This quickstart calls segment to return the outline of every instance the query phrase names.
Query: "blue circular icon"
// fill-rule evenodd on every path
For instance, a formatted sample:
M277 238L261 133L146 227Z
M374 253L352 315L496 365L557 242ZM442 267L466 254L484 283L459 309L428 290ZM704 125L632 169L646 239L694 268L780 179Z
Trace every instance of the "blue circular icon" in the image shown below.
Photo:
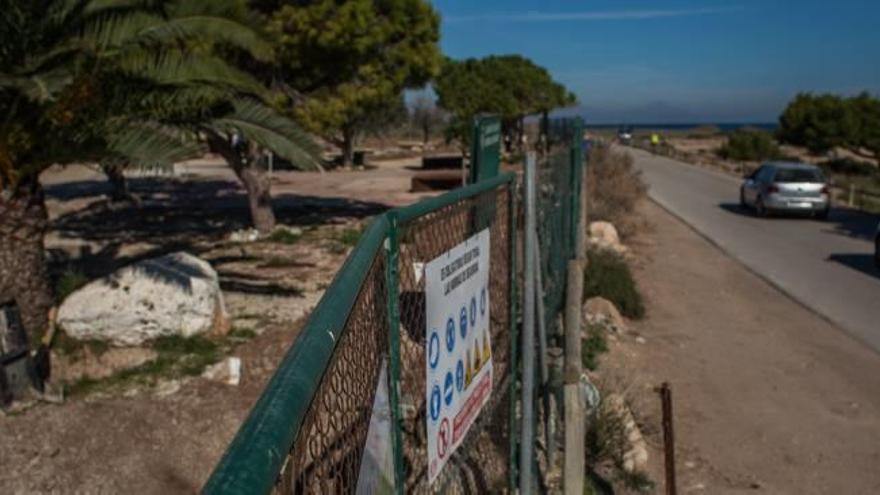
M441 405L441 396L440 389L438 385L434 385L431 395L430 402L430 413L432 420L436 421L439 417Z
M470 305L470 324L473 328L476 322L477 311L477 307L476 298L472 297Z
M450 406L453 398L454 386L453 376L451 372L447 372L445 379L444 386L445 405Z
M439 358L439 354L440 350L439 345L439 337L436 329L433 329L430 337L428 350L429 352L429 363L431 368L436 368Z
M485 287L481 290L480 305L480 312L481 316L485 315L487 299L487 291Z
M455 329L454 320L450 317L447 322L446 331L446 346L448 351L450 352L453 350L455 343Z
M461 338L465 338L467 334L468 324L468 316L466 307L462 306L460 314L460 328Z
M456 371L456 388L459 393L462 389L464 384L464 369L462 360L458 360Z

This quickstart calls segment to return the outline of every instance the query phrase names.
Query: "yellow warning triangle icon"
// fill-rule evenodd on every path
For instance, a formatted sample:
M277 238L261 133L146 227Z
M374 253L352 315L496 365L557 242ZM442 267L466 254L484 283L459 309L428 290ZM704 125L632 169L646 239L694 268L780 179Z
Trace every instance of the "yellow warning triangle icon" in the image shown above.
M487 361L490 359L491 355L491 349L489 343L489 338L488 331L486 331L483 336L483 352L485 360Z
M465 388L469 386L472 380L472 371L470 353L470 349L467 349L466 352L465 369L466 367L465 378Z
M474 368L475 372L481 368L482 364L479 342L476 340L474 341L475 357L475 361Z

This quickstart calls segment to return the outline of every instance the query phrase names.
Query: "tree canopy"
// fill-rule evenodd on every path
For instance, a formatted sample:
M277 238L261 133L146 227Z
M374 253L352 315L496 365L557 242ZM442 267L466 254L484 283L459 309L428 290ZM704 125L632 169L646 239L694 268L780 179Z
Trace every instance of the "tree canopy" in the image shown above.
M446 59L440 76L435 80L434 86L438 96L438 105L448 111L452 116L448 132L449 136L467 141L470 135L473 116L482 113L491 113L500 115L505 128L508 132L519 124L525 115L547 111L575 103L576 97L561 84L553 80L546 69L519 55L500 55L476 59L457 60Z
M821 94L799 93L788 105L779 119L780 125L777 135L782 142L806 147L814 153L825 153L837 147L843 147L860 154L868 153L876 157L880 156L880 100L866 93L847 98L831 94Z
M405 88L422 86L439 71L441 59L439 48L439 17L428 2L421 0L334 0L270 1L262 0L258 6L268 17L268 28L276 44L278 72L292 102L300 102L293 110L298 120L308 129L343 147L346 162L350 162L354 138L374 113L383 112L398 105L401 91Z

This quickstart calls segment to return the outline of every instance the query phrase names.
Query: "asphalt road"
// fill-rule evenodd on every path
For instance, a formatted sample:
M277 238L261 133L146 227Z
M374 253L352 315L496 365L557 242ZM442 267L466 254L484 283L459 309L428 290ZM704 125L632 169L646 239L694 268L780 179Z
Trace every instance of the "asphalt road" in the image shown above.
M834 209L827 221L804 218L758 218L739 207L739 179L722 173L628 148L650 188L648 193L652 199L690 225L735 258L794 298L832 321L858 339L880 352L880 272L873 264L873 237L878 221L877 217L842 209Z

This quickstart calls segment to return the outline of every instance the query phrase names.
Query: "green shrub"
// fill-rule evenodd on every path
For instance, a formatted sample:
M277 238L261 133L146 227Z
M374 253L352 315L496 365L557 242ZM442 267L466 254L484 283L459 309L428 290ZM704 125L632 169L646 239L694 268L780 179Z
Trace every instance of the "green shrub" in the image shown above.
M598 359L601 354L605 353L608 349L603 326L596 324L588 324L587 329L587 338L581 340L581 351L583 366L590 370L595 370L598 366Z
M301 235L293 232L285 228L276 228L267 238L268 241L277 243L286 244L294 244L300 239Z
M588 205L590 220L603 220L613 223L624 240L639 230L639 216L633 213L638 204L646 197L647 187L641 177L641 173L634 167L631 155L613 150L605 146L596 146L589 152L587 170Z
M825 161L818 165L825 171L827 175L838 174L843 175L865 177L880 177L880 169L869 163L847 158L842 158Z
M728 142L719 149L718 153L722 158L743 161L758 161L780 157L780 151L777 143L772 134L763 130L753 129L741 129L731 132L728 138Z
M644 304L629 267L623 257L609 250L601 249L592 249L587 252L588 263L585 271L584 292L585 299L598 296L608 299L620 310L623 315L633 319L643 318L645 311Z
M340 243L348 247L353 247L356 245L363 233L363 229L359 227L354 228L345 228L341 230L336 234L335 239Z
M57 282L56 287L56 294L59 302L61 302L78 289L86 284L89 280L79 269L69 268L62 273Z

